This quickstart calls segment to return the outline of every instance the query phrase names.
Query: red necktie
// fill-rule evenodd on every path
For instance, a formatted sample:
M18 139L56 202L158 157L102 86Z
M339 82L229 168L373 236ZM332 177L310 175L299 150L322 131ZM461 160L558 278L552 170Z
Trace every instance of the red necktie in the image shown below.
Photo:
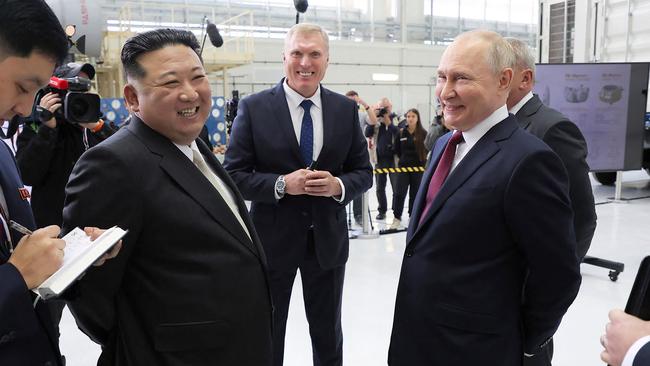
M442 155L431 179L428 188L426 198L426 203L419 220L418 226L422 224L422 222L430 208L435 197L441 188L451 169L453 163L457 145L464 140L461 131L456 131L449 140Z

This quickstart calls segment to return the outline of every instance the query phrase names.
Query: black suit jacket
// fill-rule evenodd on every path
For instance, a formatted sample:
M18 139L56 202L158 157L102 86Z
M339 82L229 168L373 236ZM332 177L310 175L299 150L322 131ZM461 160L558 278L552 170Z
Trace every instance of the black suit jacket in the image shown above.
M224 166L238 186L245 199L252 201L251 215L264 246L272 270L296 268L305 256L308 231L313 227L314 243L319 263L324 270L345 264L348 256L348 238L345 205L372 186L372 173L365 140L359 127L358 110L354 101L321 86L321 97L323 112L323 146L317 161L317 170L324 170L341 179L345 187L344 201L340 203L329 197L299 196L286 195L280 200L275 199L275 183L279 175L286 174L305 167L300 155L298 144L281 80L275 87L249 96L239 102L238 113L233 125L229 146L225 157Z
M635 357L632 366L645 366L650 365L650 343L646 343L639 351Z
M129 125L101 144L86 152L75 166L66 190L66 202L64 210L64 231L86 226L110 227L116 225L129 230L123 241L123 248L117 257L100 267L92 268L78 284L79 297L68 304L80 328L103 347L99 365L271 365L271 302L266 275L264 254L239 192L211 152L200 140L196 141L206 161L233 192L240 212L252 237L252 242L217 191L187 157L167 139L135 117Z
M577 126L561 113L544 105L536 94L517 112L516 117L521 127L542 140L559 156L567 170L570 186L569 194L574 215L574 228L576 235L578 257L582 259L586 254L590 246L596 227L597 219L591 183L589 177L589 167L586 161L588 151L586 141Z
M37 303L36 309L32 306L34 299L31 292L27 287L21 273L11 264L7 263L11 253L0 243L0 365L47 365L51 366L60 365L61 359L58 346L58 337L54 330L47 306L42 302ZM15 221L30 229L35 229L34 219L28 201L20 195L19 188L24 188L19 175L16 163L10 150L6 144L0 142L0 185L8 210L7 214L11 220ZM11 228L10 232L14 245L24 236Z
M576 296L580 283L566 173L559 158L541 141L519 128L514 117L510 116L488 131L467 154L449 176L435 198L422 223L418 225L424 207L428 185L451 133L445 135L438 140L432 153L432 164L426 171L416 199L407 234L407 242L398 288L389 357L390 366L441 365L521 366L524 353L537 354L556 330L563 315Z

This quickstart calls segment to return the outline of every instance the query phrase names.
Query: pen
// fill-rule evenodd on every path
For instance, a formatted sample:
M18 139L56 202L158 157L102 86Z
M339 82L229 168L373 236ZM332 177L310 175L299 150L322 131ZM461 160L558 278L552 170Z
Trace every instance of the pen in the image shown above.
M33 232L20 224L12 220L9 221L9 226L13 229L25 235L31 235L32 233Z

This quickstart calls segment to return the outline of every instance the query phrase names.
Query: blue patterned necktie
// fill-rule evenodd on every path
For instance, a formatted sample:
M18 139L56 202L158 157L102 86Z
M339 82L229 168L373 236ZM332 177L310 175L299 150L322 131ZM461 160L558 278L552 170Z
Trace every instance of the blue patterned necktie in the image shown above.
M311 107L313 104L312 100L304 99L300 104L304 111L301 128L300 139L300 151L305 167L307 167L311 165L313 158L313 123L310 112Z

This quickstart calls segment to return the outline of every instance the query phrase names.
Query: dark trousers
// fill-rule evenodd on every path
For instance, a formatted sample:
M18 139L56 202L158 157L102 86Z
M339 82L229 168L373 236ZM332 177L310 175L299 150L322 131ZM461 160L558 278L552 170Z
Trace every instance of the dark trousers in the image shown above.
M387 174L375 174L376 182L376 194L378 202L378 209L379 213L386 213L387 209L387 202L385 188L386 188L387 180L390 180L391 186L393 192L392 205L392 209L395 210L396 198L396 178L394 173ZM375 168L394 168L395 166L393 157L389 159L385 158L379 158Z
M406 195L408 190L409 196L409 201L408 214L411 215L414 202L422 177L423 173L419 172L412 172L407 173L399 173L397 176L397 181L395 205L393 206L394 217L401 220Z
M548 344L543 347L542 351L536 354L532 357L524 357L523 366L551 366L551 364L553 353L553 340L550 340Z
M301 276L306 315L309 324L309 328L312 344L314 366L342 366L342 348L343 340L341 322L341 310L342 294L345 270L345 265L326 270L321 269L315 253L312 233L309 240L307 254L299 267ZM271 291L274 303L274 335L273 339L274 355L274 366L279 366L283 365L285 333L291 293L297 269L285 271L269 270Z
M61 300L47 300L47 306L49 310L57 337L58 339L60 336L59 324L62 317L62 313L65 306L65 301Z
M361 220L362 216L362 196L364 195L361 195L354 199L353 200L353 214L356 221Z

